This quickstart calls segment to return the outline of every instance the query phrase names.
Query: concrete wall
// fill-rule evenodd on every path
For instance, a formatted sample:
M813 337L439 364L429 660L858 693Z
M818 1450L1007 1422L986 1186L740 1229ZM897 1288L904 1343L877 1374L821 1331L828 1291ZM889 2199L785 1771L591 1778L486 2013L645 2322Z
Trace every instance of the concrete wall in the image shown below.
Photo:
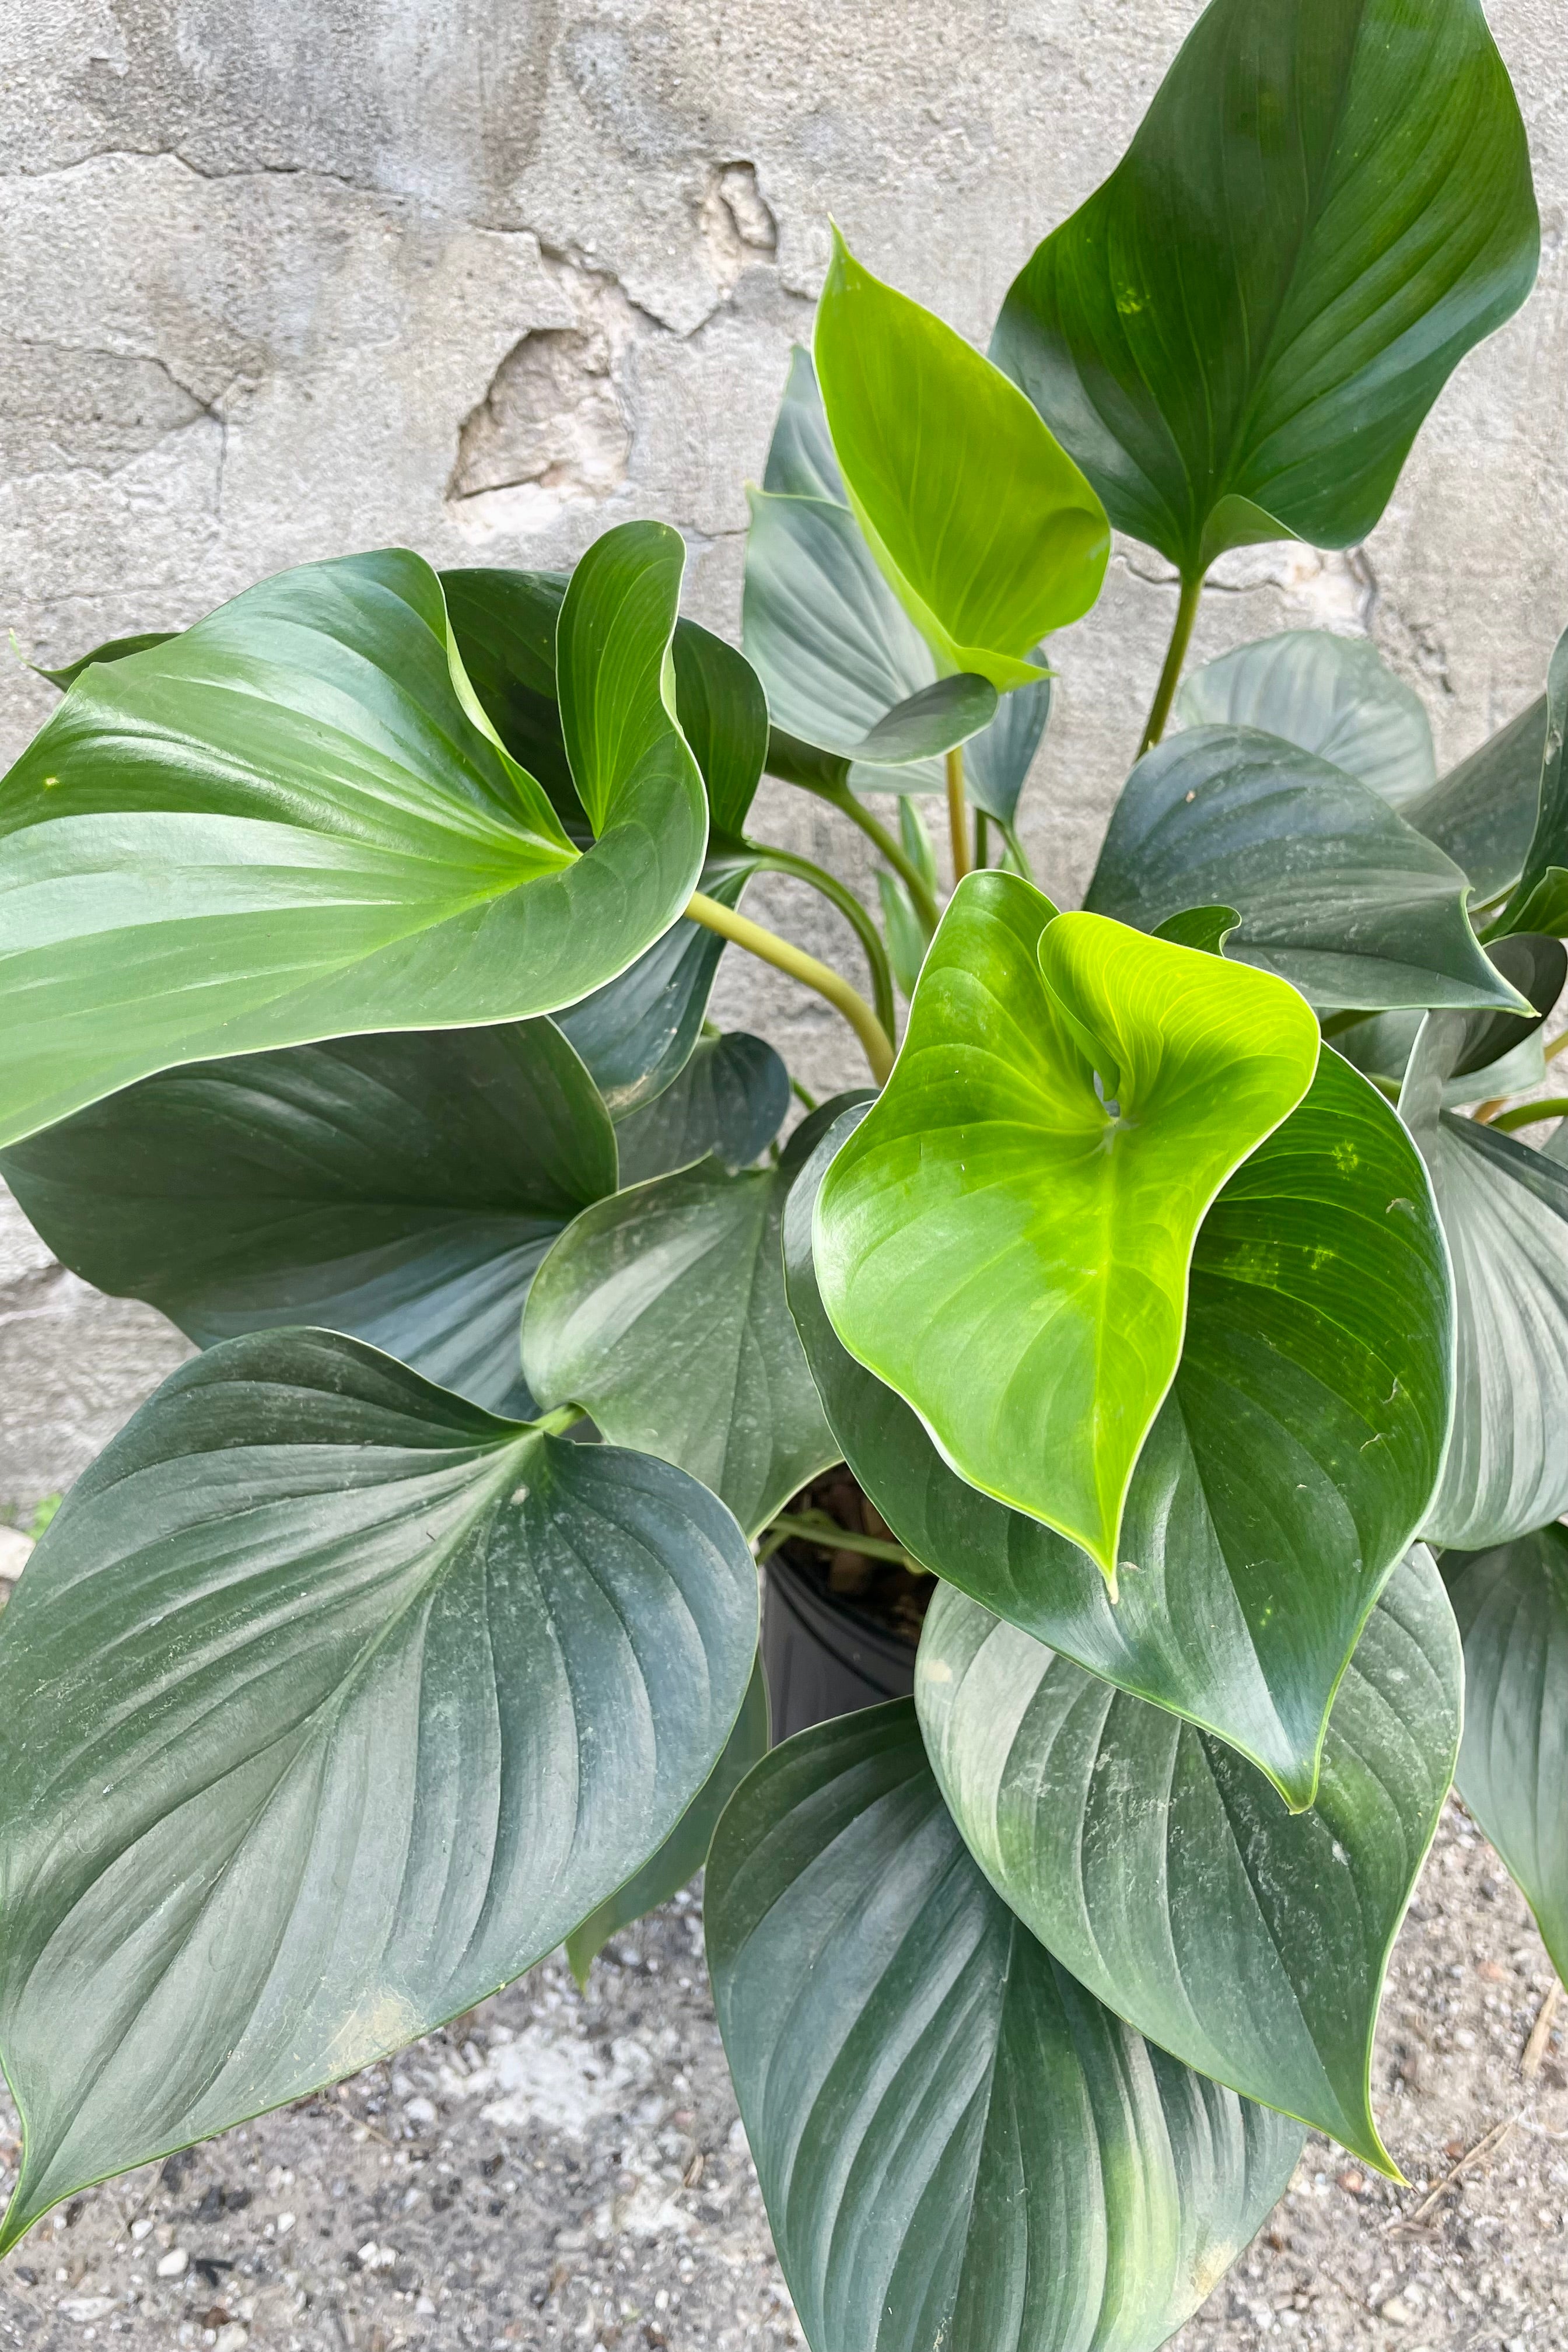
M690 609L715 626L736 625L747 478L759 473L791 341L806 336L832 211L868 261L981 341L1022 258L1110 168L1197 8L1192 0L860 0L815 15L764 0L10 0L0 120L0 618L45 661L131 629L183 625L268 571L305 559L398 541L440 562L567 563L609 523L650 513L678 523L690 544ZM1545 231L1542 280L1527 311L1458 371L1371 543L1348 557L1273 547L1228 560L1205 605L1200 655L1294 624L1367 630L1426 697L1442 755L1458 755L1538 689L1546 653L1568 614L1568 79L1558 0L1499 0L1491 15L1529 122ZM179 1350L156 1317L95 1300L55 1268L12 1213L0 1230L0 1511L67 1481ZM1058 643L1063 685L1025 826L1044 882L1068 898L1081 887L1151 689L1173 601L1160 559L1122 548L1097 613ZM742 967L721 980L724 1017L770 1030L808 1081L854 1074L834 1017ZM0 755L11 757L53 705L52 691L12 663L0 667ZM763 830L806 850L842 852L834 820L781 788L762 804ZM847 952L834 919L783 885L754 902L818 949Z

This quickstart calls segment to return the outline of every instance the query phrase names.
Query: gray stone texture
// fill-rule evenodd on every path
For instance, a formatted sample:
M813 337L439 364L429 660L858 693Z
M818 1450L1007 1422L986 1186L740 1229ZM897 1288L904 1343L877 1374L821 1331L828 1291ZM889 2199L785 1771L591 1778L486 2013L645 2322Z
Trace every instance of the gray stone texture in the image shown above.
M443 563L568 563L605 527L633 515L669 519L689 541L689 608L719 628L736 628L748 479L759 474L791 341L807 335L832 212L868 262L982 341L1022 258L1110 168L1196 11L1193 0L880 0L815 16L752 0L590 5L584 0L11 0L0 98L0 615L29 656L58 662L114 634L184 624L273 568L394 541ZM1459 369L1370 543L1346 556L1279 545L1228 559L1205 604L1200 655L1291 625L1367 630L1426 698L1442 757L1458 756L1532 695L1568 605L1567 78L1557 0L1499 0L1492 16L1529 122L1545 231L1542 280L1526 311ZM100 1300L54 1266L7 1205L0 1242L0 1517L62 1486L183 1349L148 1311ZM1045 885L1069 901L1081 889L1153 682L1174 596L1161 559L1121 546L1098 611L1058 641L1058 712L1026 807L1026 833ZM854 1077L855 1054L835 1015L731 955L720 985L723 1018L768 1030L814 1087ZM761 829L862 872L858 839L804 796L768 788ZM794 884L767 882L748 903L819 951L854 958L839 920ZM53 690L14 660L0 665L0 756L10 758L54 705Z

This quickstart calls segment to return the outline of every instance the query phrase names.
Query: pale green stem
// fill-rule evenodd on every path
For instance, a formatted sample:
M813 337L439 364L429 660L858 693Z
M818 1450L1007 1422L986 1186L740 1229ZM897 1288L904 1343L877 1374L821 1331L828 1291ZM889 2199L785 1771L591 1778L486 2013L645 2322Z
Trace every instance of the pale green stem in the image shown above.
M836 971L752 920L699 892L692 894L684 914L816 992L839 1011L856 1032L878 1086L885 1085L896 1058L894 1046L869 1004Z
M850 924L866 957L871 978L873 1006L884 1032L893 1034L896 1020L893 976L882 939L870 915L847 886L812 861L782 849L766 847L761 867L800 880L821 894Z
M954 886L972 869L968 834L963 749L960 744L948 751L945 762L947 803Z
M1172 635L1139 751L1140 757L1162 740L1192 635L1203 588L1202 575L1194 579L1182 578L1177 611Z

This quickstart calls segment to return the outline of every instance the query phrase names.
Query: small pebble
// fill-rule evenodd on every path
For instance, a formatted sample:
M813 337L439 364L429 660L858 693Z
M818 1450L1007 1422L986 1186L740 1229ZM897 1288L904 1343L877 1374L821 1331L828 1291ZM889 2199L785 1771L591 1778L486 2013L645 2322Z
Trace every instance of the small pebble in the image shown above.
M184 2274L189 2265L189 2254L184 2248L176 2247L158 2259L156 2266L157 2277L168 2279L177 2278Z
M231 2322L219 2330L216 2338L215 2352L243 2352L248 2342L248 2331L245 2326L237 2322Z

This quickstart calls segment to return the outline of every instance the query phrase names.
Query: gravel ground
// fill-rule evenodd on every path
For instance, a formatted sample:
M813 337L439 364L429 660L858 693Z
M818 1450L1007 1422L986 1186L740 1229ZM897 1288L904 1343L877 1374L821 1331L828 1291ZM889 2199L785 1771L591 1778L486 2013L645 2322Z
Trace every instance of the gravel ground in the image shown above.
M399 2352L399 2347L604 2347L604 2352L783 2352L800 2344L724 2069L702 1965L697 1887L612 1943L581 1997L563 1966L549 1962L468 2018L336 2090L77 2199L41 2225L0 2271L0 2345L40 2352L112 2343L122 2352L198 2345L231 2352ZM1315 2137L1270 2223L1177 2342L1183 2352L1251 2352L1262 2342L1350 2352L1547 2352L1568 2342L1568 2000L1527 2082L1520 2063L1553 1979L1528 1914L1490 1850L1451 1806L1396 1954L1374 2074L1387 2139L1414 2184L1395 2191ZM0 2169L15 2162L14 2116L0 2106Z

